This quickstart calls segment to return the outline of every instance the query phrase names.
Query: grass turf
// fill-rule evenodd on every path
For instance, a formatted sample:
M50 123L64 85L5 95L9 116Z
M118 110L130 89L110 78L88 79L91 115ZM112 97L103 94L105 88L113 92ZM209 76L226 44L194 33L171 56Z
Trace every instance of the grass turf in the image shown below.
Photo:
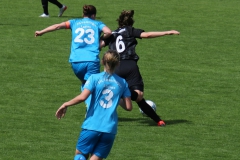
M74 75L68 62L71 38L69 29L50 33L34 39L34 32L52 24L57 23L81 16L83 4L94 4L97 8L97 19L102 21L114 30L117 26L116 20L122 9L135 9L135 27L144 29L147 31L176 29L181 32L181 36L169 36L147 40L139 40L137 51L140 57L139 65L145 84L145 99L152 99L157 105L157 112L166 121L167 126L163 128L156 127L152 120L141 116L136 103L132 112L126 112L119 108L119 130L112 151L107 159L118 160L128 159L171 160L204 160L208 159L215 160L235 160L239 159L238 151L240 138L239 117L239 98L240 92L239 87L240 71L239 54L239 9L240 2L236 0L215 2L206 0L169 1L153 0L146 1L142 0L90 1L64 0L60 1L67 5L68 9L61 18L57 18L58 10L56 6L49 4L50 18L41 18L37 17L42 13L41 3L28 0L18 3L14 1L2 0L0 4L1 8L0 36L0 70L1 77L0 108L1 112L0 117L0 160L16 159L20 160L33 159L43 159L47 160L62 159L73 159L75 145L85 113L85 105L81 104L68 110L66 117L59 122L54 116L56 110L62 103L78 94L80 83Z

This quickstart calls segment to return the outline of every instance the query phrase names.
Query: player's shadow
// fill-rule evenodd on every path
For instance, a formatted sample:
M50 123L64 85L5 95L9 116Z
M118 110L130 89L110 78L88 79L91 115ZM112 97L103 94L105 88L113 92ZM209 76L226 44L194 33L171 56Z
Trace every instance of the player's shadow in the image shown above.
M188 124L192 124L192 122L187 120L182 119L170 120L165 120L164 118L164 121L166 125L167 126L172 125L183 124L181 123ZM151 126L156 126L156 123L152 121L154 120L149 119L145 119L140 122L142 123L147 123Z
M120 122L124 122L137 121L141 120L141 118L130 118L122 117L118 117L118 119Z
M188 124L192 124L192 121L182 119L179 119L175 120L165 120L165 123L168 125L173 125L183 123Z
M156 126L156 124L153 120L148 117L132 118L120 117L118 118L119 122L131 122L136 121L134 122L142 124L145 123L143 124L148 124L150 126ZM164 120L164 121L166 124L166 126L171 125L175 125L184 123L187 124L192 124L192 122L188 120L182 119L177 119L175 120Z

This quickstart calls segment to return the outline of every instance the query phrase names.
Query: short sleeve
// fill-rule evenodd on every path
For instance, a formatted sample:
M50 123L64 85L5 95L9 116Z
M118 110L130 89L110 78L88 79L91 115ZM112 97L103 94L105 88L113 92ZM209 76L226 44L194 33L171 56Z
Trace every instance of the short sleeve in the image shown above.
M65 21L66 27L66 29L70 29L70 22L68 20L66 23Z
M141 37L140 36L142 32L143 32L145 31L141 29L137 29L133 27L132 30L132 36L136 38L140 38L141 40Z
M125 85L123 93L122 98L129 97L131 96L131 93L128 86L127 82L125 80Z
M103 22L99 21L98 27L101 32L103 28L104 27L106 26Z
M86 82L83 88L83 89L87 89L91 91L92 92L94 88L94 79L92 75L91 75Z

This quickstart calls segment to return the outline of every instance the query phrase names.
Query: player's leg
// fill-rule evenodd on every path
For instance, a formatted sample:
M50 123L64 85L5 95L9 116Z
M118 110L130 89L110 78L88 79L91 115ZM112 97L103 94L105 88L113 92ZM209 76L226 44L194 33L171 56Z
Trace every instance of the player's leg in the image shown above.
M163 123L165 124L157 114L145 100L143 97L143 93L144 87L143 80L138 67L137 62L128 60L129 61L121 61L120 65L117 69L116 72L118 75L126 80L129 86L131 93L131 99L137 103L139 107L142 111L159 125L161 122L161 127L163 124Z
M84 76L84 80L87 81L88 78L93 74L101 73L100 72L100 63L98 62L87 62L87 70ZM91 93L89 96L85 101L85 102L88 107L91 101Z
M41 0L43 10L43 14L38 17L49 17L48 6L48 0Z
M90 159L91 160L102 160L104 158L101 158L95 155L92 155Z
M53 4L55 4L55 5L59 7L57 8L62 8L64 6L57 0L47 0Z
M106 159L110 152L114 142L115 138L115 134L107 133L101 133L101 137L98 141L98 142L93 151L90 160L101 160L105 158Z
M131 98L135 101L136 101L136 102L141 110L148 116L153 120L159 125L161 122L161 125L159 126L161 126L165 125L164 121L161 120L161 119L148 103L147 103L143 97L143 91L142 93L143 87L144 86L132 86L130 90L131 91L131 95L135 96ZM137 97L136 96L136 94L138 94L137 98L134 100L133 98Z
M73 71L76 76L81 82L83 84L87 81L84 79L85 75L87 72L87 63L83 62L73 62L72 64L71 62L71 66ZM80 86L80 90L81 92L81 88Z
M48 1L56 5L57 7L58 5L59 11L58 17L61 17L64 12L67 8L68 7L64 5L57 0L50 0Z
M77 142L76 147L75 157L78 158L83 156L80 155L83 155L87 160L89 156L89 154L93 153L93 149L94 149L99 139L99 135L100 133L96 131L86 130L87 129L82 129L82 130L80 134Z

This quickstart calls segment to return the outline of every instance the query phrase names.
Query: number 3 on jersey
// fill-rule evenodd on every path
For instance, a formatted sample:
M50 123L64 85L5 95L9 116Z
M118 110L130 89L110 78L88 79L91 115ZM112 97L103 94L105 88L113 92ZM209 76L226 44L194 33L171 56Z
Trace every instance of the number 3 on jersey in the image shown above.
M102 91L103 96L104 95L108 94L108 95L104 97L105 101L104 100L100 100L100 105L104 108L110 108L112 105L112 101L113 93L110 89L106 89Z
M75 32L77 35L75 39L74 38L74 42L81 43L86 42L84 43L90 44L94 43L95 40L94 35L94 31L93 29L89 29L85 30L82 28L77 28L75 31ZM88 38L83 38L84 33L85 35L86 33Z
M118 53L120 53L124 51L125 49L125 45L123 41L122 42L123 37L120 35L119 35L116 40L116 48Z

